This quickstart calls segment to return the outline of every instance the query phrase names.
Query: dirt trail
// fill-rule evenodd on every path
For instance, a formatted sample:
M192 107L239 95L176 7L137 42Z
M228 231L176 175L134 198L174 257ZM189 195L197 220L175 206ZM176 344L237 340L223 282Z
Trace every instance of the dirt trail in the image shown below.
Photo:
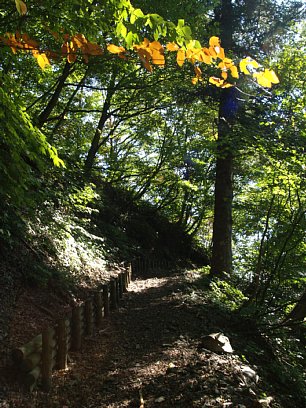
M221 355L199 348L200 337L219 327L212 325L215 317L201 314L197 304L192 302L193 293L183 275L164 276L133 280L121 303L120 308L105 319L103 327L93 337L85 339L81 352L72 354L68 370L54 372L52 393L46 395L38 391L26 396L19 393L11 393L6 405L0 405L6 408L13 407L32 408L36 407L83 408L113 408L126 407L149 408L158 407L162 408L173 407L181 408L198 407L260 407L257 385L243 384L244 379L241 375L241 362L236 355Z

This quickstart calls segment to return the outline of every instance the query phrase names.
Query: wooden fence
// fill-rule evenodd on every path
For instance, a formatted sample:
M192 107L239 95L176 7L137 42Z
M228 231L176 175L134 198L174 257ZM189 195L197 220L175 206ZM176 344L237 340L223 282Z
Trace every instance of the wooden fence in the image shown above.
M137 258L132 261L132 265L133 275L142 275L147 273L147 272L159 270L163 270L173 266L170 261L166 260L162 260L158 258Z
M40 381L43 390L48 392L51 388L52 382L52 371L54 370L67 368L68 356L69 351L76 351L80 349L85 335L93 335L95 328L101 326L103 319L109 315L110 311L118 308L120 300L127 289L131 280L132 266L128 266L125 271L120 273L92 294L86 301L72 309L71 314L62 319L52 328L47 328L40 334L35 337L28 343L20 347L13 350L12 356L20 381L26 390L32 391Z

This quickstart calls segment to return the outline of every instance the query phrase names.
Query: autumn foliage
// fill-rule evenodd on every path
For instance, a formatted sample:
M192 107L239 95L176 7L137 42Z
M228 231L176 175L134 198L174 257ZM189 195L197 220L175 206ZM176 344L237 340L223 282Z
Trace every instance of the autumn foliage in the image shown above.
M263 87L271 88L272 84L277 84L279 81L274 71L267 69L263 69L258 62L249 57L242 59L237 66L232 59L226 57L224 48L221 47L220 39L216 36L211 36L208 47L202 47L198 41L190 40L186 43L186 46L180 46L174 42L170 42L163 45L158 40L151 41L146 38L139 44L134 44L131 50L127 51L123 46L118 46L114 44L110 44L106 47L108 52L116 55L120 58L125 59L129 54L136 53L145 69L152 73L154 64L163 68L166 63L166 53L176 52L176 62L181 68L186 61L193 65L195 75L191 81L194 85L203 80L201 66L201 64L210 65L216 69L216 76L209 77L209 83L221 88L226 88L235 86L235 80L239 78L239 72L245 75L251 75L258 84ZM103 48L98 44L90 42L81 32L71 36L68 34L60 35L56 32L52 32L53 37L57 40L62 39L61 51L57 52L49 50L45 51L41 50L37 41L30 38L26 33L22 34L18 33L6 33L4 36L0 36L0 41L5 45L9 46L14 54L18 50L31 52L39 65L43 70L50 64L50 60L56 58L65 58L70 63L75 62L80 55L87 64L91 56L100 56L104 54ZM27 12L27 5L21 0L15 0L17 10L20 15L25 15Z

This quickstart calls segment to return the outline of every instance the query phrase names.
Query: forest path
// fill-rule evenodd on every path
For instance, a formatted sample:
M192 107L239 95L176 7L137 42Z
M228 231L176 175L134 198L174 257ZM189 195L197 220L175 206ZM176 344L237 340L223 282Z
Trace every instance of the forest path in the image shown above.
M54 372L52 390L48 395L38 391L26 396L16 398L13 406L27 408L41 407L76 408L113 408L126 407L149 408L158 407L162 408L173 407L181 408L198 407L260 407L255 385L250 393L250 385L242 385L241 367L242 363L237 355L220 355L198 347L202 336L217 328L219 317L201 313L198 295L184 274L168 276L158 276L134 280L122 300L119 309L111 313L99 331L92 337L85 338L81 352L72 353L68 370Z

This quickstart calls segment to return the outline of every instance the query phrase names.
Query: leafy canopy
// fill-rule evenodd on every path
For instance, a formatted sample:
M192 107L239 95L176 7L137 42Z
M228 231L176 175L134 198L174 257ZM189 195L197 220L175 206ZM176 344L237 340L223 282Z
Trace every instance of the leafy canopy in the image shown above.
M116 54L119 58L128 59L136 53L146 70L152 72L152 65L164 67L166 63L165 55L172 52L176 52L176 61L180 67L187 61L193 65L195 74L191 83L195 84L202 80L201 64L212 65L220 76L210 76L209 83L221 88L227 88L235 85L235 80L239 78L238 68L241 74L250 75L263 87L270 88L279 82L274 70L263 69L258 62L249 57L242 59L237 67L232 59L225 56L225 51L221 46L220 39L214 35L210 38L208 47L203 47L199 41L192 39L190 27L186 26L183 19L178 20L177 27L171 22L165 20L157 14L144 14L141 9L134 8L129 0L118 1L115 0L108 2L115 6L114 16L116 25L115 34L118 39L122 39L126 43L126 48L111 43L106 46L107 51L112 54ZM6 33L0 37L0 41L11 48L14 54L19 50L32 53L40 67L44 69L50 64L52 59L66 58L69 63L75 62L80 54L87 64L90 56L102 56L106 50L99 44L88 40L83 33L74 34L51 32L55 40L61 43L60 53L53 50L43 50L37 41L33 39L26 33L17 33ZM21 0L15 0L18 13L24 16L27 12L27 5ZM145 38L140 42L142 27L148 27L153 35L154 41ZM170 43L164 40L164 44L158 41L160 37L170 39Z

